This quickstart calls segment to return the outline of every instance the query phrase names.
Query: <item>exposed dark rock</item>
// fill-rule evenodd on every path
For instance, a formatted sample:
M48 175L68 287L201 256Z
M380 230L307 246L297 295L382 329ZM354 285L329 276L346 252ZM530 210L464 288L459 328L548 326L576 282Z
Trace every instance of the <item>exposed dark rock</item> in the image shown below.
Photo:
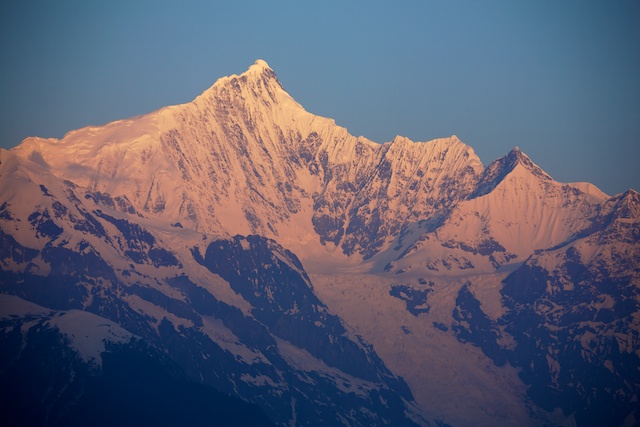
M431 291L429 288L423 289L418 289L405 284L393 285L389 293L392 296L405 301L407 309L412 315L417 316L423 313L428 313L430 308L428 301L428 296Z

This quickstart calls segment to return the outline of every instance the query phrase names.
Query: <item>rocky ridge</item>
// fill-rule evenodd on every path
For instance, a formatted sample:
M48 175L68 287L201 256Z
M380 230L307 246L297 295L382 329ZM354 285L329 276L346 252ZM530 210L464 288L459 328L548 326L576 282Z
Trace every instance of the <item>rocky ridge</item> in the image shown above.
M640 198L634 190L611 197L587 183L559 184L517 148L485 168L471 148L454 136L418 143L399 136L384 145L353 136L330 120L308 113L288 95L265 61L258 61L243 74L224 77L191 103L168 107L140 117L72 131L60 140L29 138L11 151L0 150L0 257L2 292L52 310L89 312L139 338L149 350L165 354L185 378L257 404L276 424L315 425L523 425L593 425L610 419L617 425L631 425L640 418L636 404L640 381L632 369L639 364L640 269ZM23 325L31 321L8 306L6 315ZM110 353L98 346L93 354Z

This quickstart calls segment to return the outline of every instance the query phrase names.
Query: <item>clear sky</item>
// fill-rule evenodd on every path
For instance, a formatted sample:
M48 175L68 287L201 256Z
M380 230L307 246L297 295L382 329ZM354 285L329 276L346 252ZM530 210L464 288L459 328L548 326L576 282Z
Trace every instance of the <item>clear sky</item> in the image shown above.
M363 135L379 143L391 140L397 133L420 142L453 134L474 148L485 165L517 146L558 181L591 181L609 194L640 188L640 0L425 1L319 1L102 1L4 0L0 6L0 146L10 149L27 136L61 137L70 130L150 112L163 106L188 102L224 75L242 73L259 57L269 62L287 91L310 112L333 118L355 135Z

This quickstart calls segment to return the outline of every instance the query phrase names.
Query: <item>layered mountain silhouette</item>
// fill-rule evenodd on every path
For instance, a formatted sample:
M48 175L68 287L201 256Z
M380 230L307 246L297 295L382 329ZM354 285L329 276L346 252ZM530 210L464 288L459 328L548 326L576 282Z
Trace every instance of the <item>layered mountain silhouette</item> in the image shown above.
M179 419L189 412L205 425L217 422L289 425L633 425L639 421L640 363L640 196L633 190L611 197L588 183L558 183L517 148L485 167L473 150L454 136L420 143L400 136L382 145L350 134L332 120L310 114L286 93L272 69L260 59L244 73L222 78L192 102L164 108L146 115L72 131L60 139L29 138L0 155L0 300L2 352L0 374L14 388L28 375L30 383L6 417L29 424L81 422L83 418L112 406L114 419L159 419L145 402L135 406L108 399L105 390L125 388L133 366L150 365L150 374L134 381L185 390L182 398L166 393L163 420ZM57 371L38 370L45 359Z

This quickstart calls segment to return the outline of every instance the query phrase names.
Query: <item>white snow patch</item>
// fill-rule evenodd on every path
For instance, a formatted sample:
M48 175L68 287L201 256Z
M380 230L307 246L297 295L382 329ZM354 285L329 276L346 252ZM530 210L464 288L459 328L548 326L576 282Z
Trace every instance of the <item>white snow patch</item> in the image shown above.
M55 311L48 309L14 296L1 294L0 299L0 316L5 319L16 317L34 316L41 319L48 318L43 324L49 327L55 328L69 340L69 344L80 356L85 362L96 368L100 368L102 364L101 354L105 351L108 343L117 343L122 344L131 342L135 336L118 325L104 318L88 312L79 310ZM37 320L23 324L23 329L28 328L38 321Z
M329 366L324 362L318 359L305 350L295 346L288 341L275 337L280 354L291 366L301 371L313 372L334 382L339 389L346 393L354 393L363 397L367 397L371 390L379 388L376 384L367 381L362 379L356 378L337 369ZM300 378L307 382L314 382L310 377Z
M203 324L201 331L207 335L214 342L223 349L234 355L236 359L241 361L249 365L257 363L268 364L272 363L262 353L254 350L242 344L232 331L225 326L222 320L209 316L202 316Z
M85 311L73 310L69 310L54 317L45 323L56 328L68 338L70 339L71 345L80 355L84 361L101 368L102 361L101 354L105 351L107 343L128 343L133 339L133 335L118 325L106 319Z

